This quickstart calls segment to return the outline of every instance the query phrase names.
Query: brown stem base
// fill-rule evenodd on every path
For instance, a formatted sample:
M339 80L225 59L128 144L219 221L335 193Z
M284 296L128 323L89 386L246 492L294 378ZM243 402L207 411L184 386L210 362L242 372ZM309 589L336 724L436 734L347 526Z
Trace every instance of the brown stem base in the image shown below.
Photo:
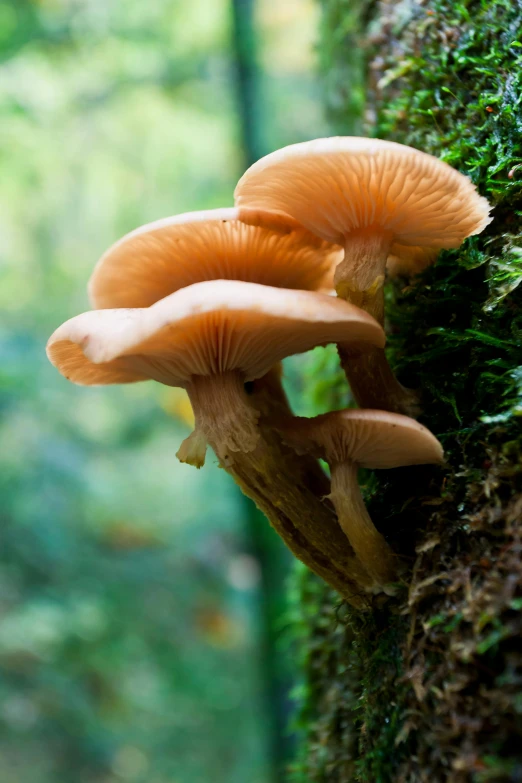
M281 444L274 432L262 427L262 433L255 451L238 455L232 465L225 467L244 493L254 501L295 556L332 586L350 603L359 608L368 608L370 601L367 591L372 591L374 583L362 565L358 562L339 525L332 508L317 496L316 491L322 486L328 495L328 481L313 458L298 456Z
M360 351L352 346L340 344L338 350L340 361L353 395L359 407L381 410L403 414L415 418L419 417L421 410L418 395L412 390L408 389L401 385L395 376L389 364L383 349L371 346L366 346Z
M264 424L259 427L254 449L249 442L249 451L231 451L216 438L223 437L226 442L238 443L238 433L223 433L223 400L226 396L235 416L225 416L231 428L236 421L241 423L255 421L259 414L257 404L262 411L269 405L266 385L253 386L250 399L241 385L232 379L218 376L211 379L195 379L187 387L194 409L197 425L218 457L223 468L231 474L243 492L254 501L295 556L321 577L353 605L359 608L368 608L375 583L359 562L338 524L333 509L328 501L319 497L329 495L329 482L316 461L308 456L298 456L290 449L282 445L276 433ZM287 404L278 378L275 374L268 383L279 385L277 405L283 407ZM199 407L203 399L205 406L204 411ZM221 416L220 426L214 419ZM192 393L195 386L199 387L196 394Z

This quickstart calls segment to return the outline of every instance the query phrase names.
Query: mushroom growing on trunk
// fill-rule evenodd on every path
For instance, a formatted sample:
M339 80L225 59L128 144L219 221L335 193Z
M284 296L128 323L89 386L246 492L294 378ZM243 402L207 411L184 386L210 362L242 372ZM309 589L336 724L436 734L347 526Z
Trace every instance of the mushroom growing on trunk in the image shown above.
M262 210L243 208L223 208L181 214L145 225L129 233L108 249L98 262L89 282L90 300L94 308L147 307L183 287L209 280L236 280L299 290L320 290L331 286L335 266L342 257L342 249L320 238L302 226L292 217Z
M345 246L344 257L336 268L334 282L339 296L363 308L384 324L383 286L387 261L392 256L395 270L407 267L420 269L434 261L440 249L458 248L465 238L481 232L490 221L488 201L479 195L469 179L437 158L407 146L383 140L352 137L333 137L292 145L263 157L247 170L236 187L235 198L238 206L285 211L323 239ZM400 385L393 375L382 348L363 353L340 343L339 350L342 363L356 400L363 407L373 407L405 413L416 413L415 394Z
M337 512L339 523L368 573L384 588L397 578L397 559L390 547L375 527L366 509L357 478L358 468L388 468L442 462L443 451L440 443L427 429L414 420L403 415L374 410L343 410L329 413L310 419L296 417L277 422L276 426L286 443L291 446L300 454L307 453L327 460L331 470L331 499Z
M384 332L373 318L354 306L322 294L274 288L243 282L220 280L193 284L146 308L89 311L61 325L48 342L48 357L67 379L85 385L133 382L150 379L187 389L197 421L194 433L180 449L180 458L197 466L203 464L207 442L213 448L222 466L233 475L243 491L254 500L295 555L352 602L365 606L364 590L372 589L373 581L354 556L337 524L333 510L318 498L308 464L295 460L271 428L258 425L259 413L252 405L244 385L264 375L276 363L287 356L338 340L383 345Z
M98 262L89 282L90 301L95 308L147 307L180 289L196 283L212 280L236 280L292 289L309 290L332 289L335 266L342 256L342 249L327 242L303 227L292 217L262 210L245 208L223 208L181 214L142 226L125 236L108 249ZM276 367L269 370L265 378L257 380L257 388L270 388L270 397L266 395L266 404L271 406L273 415L289 404L281 382L281 369ZM183 448L182 455L188 456L198 443L196 436Z

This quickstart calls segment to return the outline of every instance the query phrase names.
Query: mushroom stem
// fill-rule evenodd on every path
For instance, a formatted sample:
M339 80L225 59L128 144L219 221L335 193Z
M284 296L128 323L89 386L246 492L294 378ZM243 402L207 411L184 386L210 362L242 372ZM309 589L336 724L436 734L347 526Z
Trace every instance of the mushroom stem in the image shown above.
M346 547L341 529L329 504L320 500L316 493L321 485L328 492L318 473L319 467L315 461L307 457L299 457L282 447L279 441L267 432L261 438L255 451L239 455L232 465L226 468L244 493L254 501L294 555L335 589L350 603L359 608L369 607L369 600L365 592L373 589L375 583L358 561L350 547Z
M252 395L253 405L246 393L239 373L228 373L220 376L192 378L187 388L194 410L197 426L217 455L222 465L233 477L243 492L254 501L295 556L337 590L345 599L358 608L367 608L370 602L368 593L374 586L374 581L359 562L337 523L333 510L328 503L320 499L319 494L328 495L329 489L328 481L315 459L307 456L299 456L282 444L272 428L263 425L258 429L254 448L250 439L250 425L245 429L245 424L257 421L258 413L254 408L256 394ZM239 446L245 430L249 436L248 450L231 452L230 445ZM223 405L225 397L230 410L224 410ZM229 430L225 431L224 420Z
M338 515L339 523L348 538L360 561L371 576L382 586L389 584L396 579L397 559L382 535L376 529L367 511L360 489L357 477L357 465L352 462L345 461L331 464L331 498Z
M245 390L251 398L254 409L263 417L287 415L293 415L281 381L282 369L281 365L277 364L263 377L245 385ZM207 440L202 430L200 422L189 436L183 440L176 455L180 462L189 464L199 469L204 465L207 447ZM192 392L193 398L198 393L196 388ZM201 407L205 410L204 400Z
M259 437L257 423L260 413L249 404L241 404L246 397L244 384L238 372L227 372L210 376L192 376L186 388L195 414L195 430L191 437L200 432L209 444L216 444L216 454L226 466L234 460L234 453L255 450Z
M266 374L260 378L255 380L250 384L249 393L251 399L251 403L260 413L262 418L289 416L293 415L292 410L282 383L282 366L279 362Z
M397 379L392 370L383 349L372 346L361 346L359 350L354 345L340 344L337 347L341 363L355 400L360 408L375 409L403 414L415 418L420 414L421 410L418 396L416 392L403 386Z
M371 227L350 232L345 239L345 257L335 270L334 283L338 296L360 307L373 316L380 324L384 325L384 284L386 264L390 252L393 236L391 232ZM339 344L338 349L341 363L357 404L363 408L374 408L415 417L421 412L416 392L402 386L394 375L383 349L371 346L358 349L352 345Z
M344 258L336 268L334 276L334 284L338 296L363 309L370 314L382 325L384 321L384 308L383 289L386 265L392 242L393 233L372 226L367 228L351 231L345 238L345 253Z

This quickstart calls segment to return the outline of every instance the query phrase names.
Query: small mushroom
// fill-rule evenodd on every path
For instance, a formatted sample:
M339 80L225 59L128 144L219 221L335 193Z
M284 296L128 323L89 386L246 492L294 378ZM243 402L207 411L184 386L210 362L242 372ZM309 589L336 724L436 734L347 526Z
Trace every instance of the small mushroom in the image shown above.
M186 389L195 412L196 430L179 451L180 458L199 467L204 461L206 446L209 442L222 464L242 488L259 506L294 553L353 603L365 604L359 594L374 583L339 537L334 512L321 502L310 485L309 463L295 462L271 429L258 426L259 411L252 406L245 385L266 374L275 364L287 356L342 339L382 345L385 339L381 327L368 314L338 299L316 293L275 288L243 282L218 280L198 283L178 291L147 308L102 310L84 313L60 326L48 341L48 357L61 373L73 382L87 385L132 382L149 379Z
M352 137L335 137L315 140L285 147L257 161L241 178L235 190L236 203L240 206L285 211L323 239L345 246L344 257L335 270L334 281L338 295L370 312L380 323L384 323L383 286L387 261L391 256L395 272L402 267L399 259L404 258L403 268L413 265L419 270L434 261L439 250L459 247L466 237L480 233L490 222L488 202L479 195L469 179L437 158L407 146L383 140ZM361 406L379 407L411 413L416 407L412 393L400 386L388 366L384 353L379 348L362 357L340 345L341 360L356 399Z
M342 256L342 249L321 239L287 215L246 208L225 208L182 214L142 226L123 237L104 254L96 266L89 283L90 298L94 308L147 307L181 288L207 280L228 279L302 290L319 290L330 287L335 266Z
M331 468L331 499L337 512L339 523L368 573L383 587L394 581L397 575L397 559L382 535L376 529L366 509L357 478L358 468L390 468L420 464L442 463L443 451L440 443L427 429L412 419L402 415L376 410L343 410L324 414L312 419L291 418L277 422L276 426L286 443L294 448L297 453L308 453L326 460Z

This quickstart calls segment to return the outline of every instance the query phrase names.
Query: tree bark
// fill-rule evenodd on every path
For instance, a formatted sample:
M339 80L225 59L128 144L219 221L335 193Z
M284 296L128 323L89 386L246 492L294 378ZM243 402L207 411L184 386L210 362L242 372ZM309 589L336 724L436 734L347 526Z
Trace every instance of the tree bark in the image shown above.
M366 105L359 119L365 134L405 143L442 158L474 180L480 192L494 204L494 221L481 236L466 241L459 251L443 252L436 264L416 279L394 283L392 301L387 303L390 361L403 384L422 391L423 422L443 441L448 467L380 471L372 476L368 504L371 517L397 553L411 562L406 589L367 618L348 606L340 613L333 594L307 575L302 593L299 644L304 651L304 735L296 768L297 781L405 783L516 781L522 768L522 710L519 693L522 680L522 462L521 458L522 368L522 243L520 211L522 207L521 79L522 7L515 1L388 0L384 1L323 0L322 58L335 108L335 131L343 133L356 127L353 98L346 94L347 73L365 59L364 70L353 75L355 85L366 81ZM320 401L323 412L330 405L327 392Z

